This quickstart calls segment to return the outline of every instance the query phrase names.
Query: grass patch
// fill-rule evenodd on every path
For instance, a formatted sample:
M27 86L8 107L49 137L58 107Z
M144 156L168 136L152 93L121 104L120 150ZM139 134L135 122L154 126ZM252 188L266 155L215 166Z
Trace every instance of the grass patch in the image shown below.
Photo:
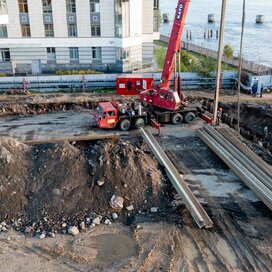
M166 48L162 47L154 47L154 56L155 56L158 67L158 71L162 71L166 55Z
M200 74L204 76L208 76L211 72L215 72L217 68L217 60L211 57L199 54L194 52L190 52L182 49L181 54L181 72L195 72ZM161 72L163 69L168 44L165 42L156 40L154 43L154 55L156 59L158 67L158 72ZM238 69L237 67L223 63L222 64L222 71L237 71Z
M168 43L163 41L158 40L154 40L154 45L165 47L168 47Z

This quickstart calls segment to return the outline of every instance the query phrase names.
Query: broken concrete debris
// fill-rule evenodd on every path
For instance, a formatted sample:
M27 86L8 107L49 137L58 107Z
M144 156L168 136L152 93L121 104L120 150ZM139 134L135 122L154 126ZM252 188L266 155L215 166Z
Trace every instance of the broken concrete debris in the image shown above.
M39 239L41 240L45 238L47 236L45 235L47 234L43 233L39 235Z
M121 197L113 195L110 201L110 206L114 209L122 209L123 207L123 205L124 199Z
M112 213L112 217L114 221L115 220L118 218L118 214L116 213Z
M79 232L79 231L77 227L76 226L72 226L68 228L68 232L69 234L74 236L80 233Z
M11 159L12 155L11 157L11 153L5 148L6 147L0 146L0 160L4 163L10 163Z
M53 191L53 195L58 196L62 195L61 194L61 193L60 189L56 188L54 188Z
M96 225L100 225L102 218L102 216L100 216L96 217L95 219L93 219L92 223Z
M98 180L97 183L97 185L102 186L105 182L105 180Z
M83 230L87 227L86 226L84 221L79 224L81 225L79 225L81 230Z
M132 211L134 209L133 205L128 206L126 207L127 211Z
M104 224L109 225L111 225L111 221L108 219L107 218L104 222Z
M158 207L151 207L151 209L150 209L152 213L157 213L158 211Z

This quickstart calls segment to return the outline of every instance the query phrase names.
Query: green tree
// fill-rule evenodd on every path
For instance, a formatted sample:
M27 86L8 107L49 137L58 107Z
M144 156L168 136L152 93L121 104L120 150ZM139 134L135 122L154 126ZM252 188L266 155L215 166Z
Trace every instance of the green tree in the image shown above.
M214 72L216 69L216 60L210 57L206 56L201 56L195 64L193 70L201 75L201 76L206 77L210 77L212 72Z
M233 57L234 51L231 45L230 44L226 44L224 47L223 51L223 55L225 56L227 60L231 59Z

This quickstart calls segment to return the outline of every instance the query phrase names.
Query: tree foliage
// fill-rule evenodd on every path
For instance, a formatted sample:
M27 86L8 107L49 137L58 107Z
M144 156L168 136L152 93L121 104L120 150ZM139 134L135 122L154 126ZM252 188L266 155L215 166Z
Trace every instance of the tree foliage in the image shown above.
M228 60L232 58L234 53L234 51L231 45L230 44L226 44L224 47L223 52L223 54Z
M212 72L216 71L217 64L215 59L212 58L207 56L201 56L195 64L194 67L194 71L198 73L204 77L210 77Z

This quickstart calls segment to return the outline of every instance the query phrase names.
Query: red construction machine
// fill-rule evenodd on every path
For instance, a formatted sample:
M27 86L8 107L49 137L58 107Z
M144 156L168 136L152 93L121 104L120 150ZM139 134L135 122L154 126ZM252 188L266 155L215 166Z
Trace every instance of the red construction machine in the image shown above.
M129 95L133 96L140 95L141 92L149 89L152 88L154 80L153 77L146 77L142 75L129 74L126 74L122 75L118 75L116 79L116 94L119 95Z
M160 130L160 123L172 123L177 125L183 122L190 123L194 121L197 116L203 117L207 121L211 121L208 117L204 115L200 105L189 104L188 101L184 100L180 89L180 79L178 75L178 84L176 84L176 75L175 77L174 90L170 89L170 85L176 64L176 58L177 54L180 50L180 43L190 0L178 0L176 11L163 70L161 79L161 83L157 86L152 85L151 88L140 92L140 102L136 103L133 101L129 103L123 102L124 103L109 102L99 103L98 108L93 112L99 128L114 128L119 126L121 130L127 130L131 127L137 128L142 127L146 124L150 124ZM137 82L137 77L135 77L135 82ZM178 91L176 90L176 86L178 86Z

